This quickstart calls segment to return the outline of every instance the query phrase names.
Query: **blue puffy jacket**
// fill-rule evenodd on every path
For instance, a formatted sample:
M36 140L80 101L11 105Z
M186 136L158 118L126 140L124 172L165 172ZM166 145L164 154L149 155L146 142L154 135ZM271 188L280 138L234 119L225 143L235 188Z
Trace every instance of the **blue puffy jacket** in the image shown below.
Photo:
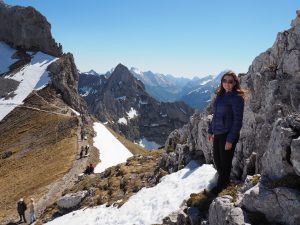
M217 135L218 134L228 133L226 141L232 144L239 137L239 133L242 126L244 106L244 100L235 90L230 92L225 92L223 95L217 96L213 106L213 118L211 124L210 122L208 133Z

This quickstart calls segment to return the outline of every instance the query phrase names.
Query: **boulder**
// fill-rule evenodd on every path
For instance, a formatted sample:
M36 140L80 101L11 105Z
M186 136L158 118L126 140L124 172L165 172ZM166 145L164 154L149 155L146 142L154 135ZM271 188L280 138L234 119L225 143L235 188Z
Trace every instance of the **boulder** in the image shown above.
M88 194L88 191L82 191L75 193L71 193L67 194L59 199L57 203L58 207L63 210L67 210L76 208Z
M226 195L222 197L217 197L211 204L209 210L209 224L218 225L250 225L249 221L247 217L241 208L237 207L236 208L232 202L232 197L227 195Z
M300 220L300 202L299 191L294 190L289 188L281 187L270 189L259 183L259 184L245 192L244 197L241 203L243 208L248 211L253 212L259 212L265 215L266 218L269 222L278 223L289 225L298 225Z
M300 114L294 114L282 119L278 119L275 123L272 131L270 141L267 149L262 159L263 167L262 174L270 179L278 179L291 174L299 173L299 164L300 160L298 151L295 149L299 149L299 139L293 139L294 137L298 137L299 134L297 132L300 128Z

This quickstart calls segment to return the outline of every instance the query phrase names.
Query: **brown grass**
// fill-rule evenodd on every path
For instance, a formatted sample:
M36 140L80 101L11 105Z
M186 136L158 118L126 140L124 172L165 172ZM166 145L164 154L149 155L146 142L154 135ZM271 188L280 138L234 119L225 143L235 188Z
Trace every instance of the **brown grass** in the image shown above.
M5 159L0 159L0 175L1 179L0 192L0 221L5 218L13 218L17 215L16 208L16 203L22 196L28 204L29 197L33 197L37 200L47 191L46 187L50 184L64 175L69 170L77 152L77 138L76 134L77 126L77 119L73 118L26 109L15 109L5 120L0 123L0 154L6 151L11 151L13 155Z
M231 196L233 198L232 200L234 204L237 201L238 197L238 190L239 186L240 186L242 185L237 185L231 184L225 189L221 191L223 192L219 193L220 198L221 197L227 195Z
M187 206L190 207L197 207L201 212L206 211L208 210L211 203L215 197L211 194L207 192L205 190L199 193L192 193L187 201Z
M162 177L168 173L162 170L157 170L158 162L161 156L161 151L151 151L148 156L135 155L128 159L127 162L109 168L99 175L100 174L93 174L85 177L71 188L64 191L63 195L69 193L75 193L84 190L90 190L92 187L95 188L95 195L86 198L78 208L91 207L107 203L107 205L113 205L117 207L125 203L128 199L131 196L143 187L150 187L154 185L151 180ZM55 204L52 204L41 217L44 222L51 218L54 214L58 214L59 210Z
M260 175L254 175L252 181L251 181L254 186L260 181Z

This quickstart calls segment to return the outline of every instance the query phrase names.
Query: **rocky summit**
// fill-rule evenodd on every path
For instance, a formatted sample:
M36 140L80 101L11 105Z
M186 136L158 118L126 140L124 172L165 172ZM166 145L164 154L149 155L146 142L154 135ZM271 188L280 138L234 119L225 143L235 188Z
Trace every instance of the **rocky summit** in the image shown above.
M173 130L183 126L188 121L194 110L182 102L168 103L159 102L148 95L142 82L136 79L124 65L119 64L107 80L104 76L98 76L87 74L82 75L79 82L79 89L87 101L90 112L94 114L99 119L104 122L108 122L111 127L125 135L129 139L135 141L145 138L149 141L153 141L159 145L163 145L169 133Z
M56 43L52 36L51 31L51 26L45 17L32 7L28 7L12 6L7 5L2 1L0 1L0 41L3 41L9 44L15 48L29 50L39 50L46 53L57 57L62 54L62 46Z

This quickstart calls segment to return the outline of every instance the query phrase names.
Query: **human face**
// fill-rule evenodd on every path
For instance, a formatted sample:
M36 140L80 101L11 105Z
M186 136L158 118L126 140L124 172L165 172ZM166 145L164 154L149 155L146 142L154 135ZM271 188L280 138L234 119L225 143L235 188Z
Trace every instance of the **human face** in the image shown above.
M228 92L232 91L233 88L235 84L235 82L233 78L234 77L227 75L229 76L225 76L222 80L222 85L226 92Z

